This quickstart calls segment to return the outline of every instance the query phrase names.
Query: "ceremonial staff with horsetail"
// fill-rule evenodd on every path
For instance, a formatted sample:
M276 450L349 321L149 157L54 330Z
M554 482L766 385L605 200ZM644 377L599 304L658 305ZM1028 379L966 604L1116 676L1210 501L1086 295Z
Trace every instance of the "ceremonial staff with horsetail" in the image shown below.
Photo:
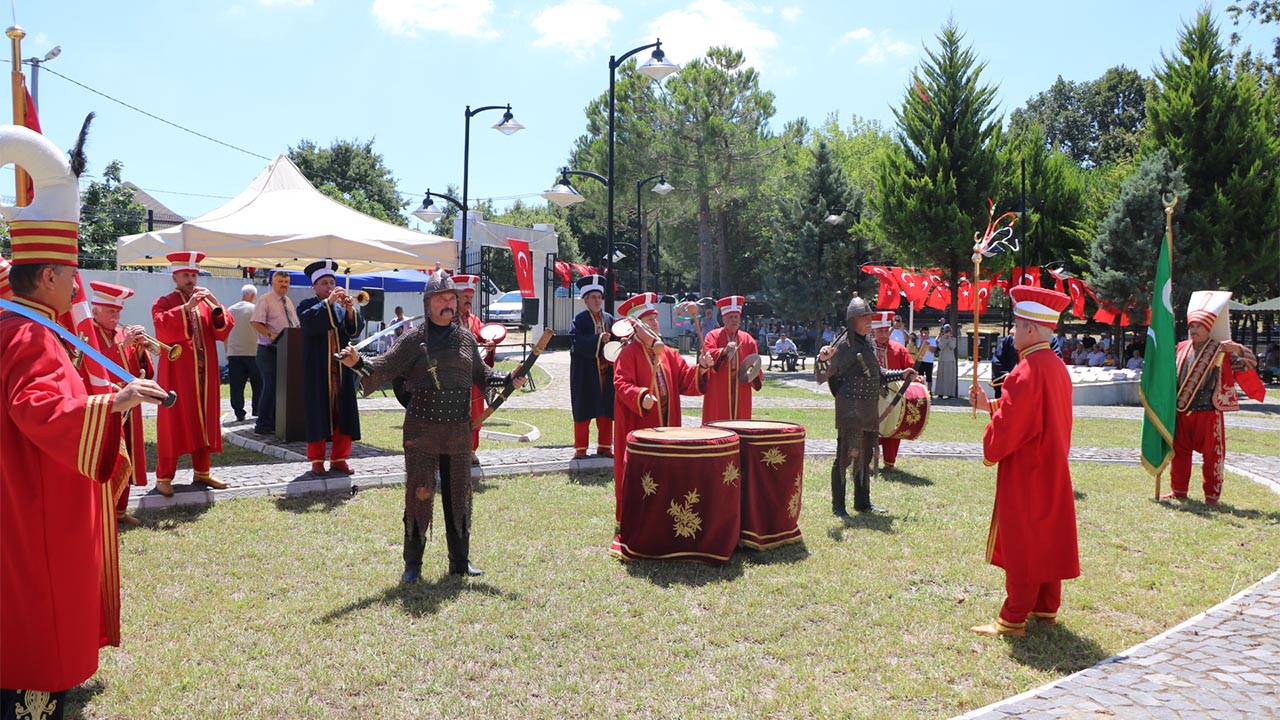
M994 214L994 202L989 198L989 220L983 233L975 233L972 259L974 264L973 279L974 287L980 287L980 268L982 260L987 257L992 257L1005 251L1017 251L1019 242L1013 237L1012 227L1017 218L1014 212L1007 212L997 218ZM972 358L972 385L978 385L980 336L979 334L981 309L977 298L974 300L974 320ZM977 407L973 406L973 415L976 419Z

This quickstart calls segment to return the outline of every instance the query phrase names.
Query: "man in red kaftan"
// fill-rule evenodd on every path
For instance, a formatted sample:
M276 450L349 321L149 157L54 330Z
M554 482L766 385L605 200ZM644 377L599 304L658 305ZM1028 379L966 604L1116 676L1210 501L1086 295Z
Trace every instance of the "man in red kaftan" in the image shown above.
M479 342L481 337L480 330L483 324L479 316L472 311L474 300L480 281L480 276L469 274L456 274L451 276L458 291L458 300L460 307L456 322L470 331ZM473 422L484 412L486 404L483 391L473 385L471 389L471 418ZM496 346L486 346L480 345L482 359L490 368L494 367L496 359ZM472 465L480 465L477 454L480 432L480 426L472 427Z
M714 366L700 377L700 389L704 396L702 418L703 424L723 420L752 419L752 391L762 389L763 379L759 374L749 383L740 382L739 370L745 357L758 354L757 342L750 334L740 330L741 314L746 297L739 295L723 297L717 301L722 320L722 326L707 332L703 350L711 353Z
M710 353L703 351L698 367L690 366L679 353L663 344L658 336L657 297L655 293L643 293L626 300L618 309L620 315L629 316L645 326L637 329L633 340L624 347L614 365L615 400L614 413L614 434L615 518L619 521L626 460L627 437L634 429L682 426L679 395L699 396L698 379L713 362Z
M896 315L893 311L879 311L873 316L872 325L876 355L880 366L888 370L906 370L914 367L914 361L910 351L903 345L891 339L892 325ZM879 437L879 443L883 459L882 466L885 470L894 470L901 439Z
M995 622L971 628L976 634L1024 636L1028 615L1047 625L1056 624L1063 580L1080 576L1073 489L1068 462L1072 422L1072 391L1070 375L1062 361L1050 348L1049 340L1061 314L1071 303L1069 295L1023 284L1009 290L1014 305L1014 340L1020 360L1003 384L1002 398L992 403L975 382L969 396L977 408L992 413L983 437L984 463L998 466L995 504L987 542L987 561L1006 570L1006 599Z
M159 409L157 423L157 492L167 497L174 495L172 482L176 474L178 457L190 454L195 483L219 490L228 485L211 474L211 455L223 451L220 424L220 385L217 343L227 339L234 324L233 318L208 290L197 286L199 264L206 256L198 251L181 251L168 254L176 290L155 300L152 310L156 338L167 345L182 347L181 355L175 360L162 359L159 364L158 379L161 386L175 390L181 400L172 407Z

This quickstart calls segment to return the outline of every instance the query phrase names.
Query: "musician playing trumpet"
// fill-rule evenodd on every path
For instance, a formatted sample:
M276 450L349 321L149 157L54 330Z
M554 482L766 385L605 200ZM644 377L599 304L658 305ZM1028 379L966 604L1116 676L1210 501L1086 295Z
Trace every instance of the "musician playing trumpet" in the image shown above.
M315 296L300 303L297 310L303 337L303 395L308 459L314 474L324 474L327 444L332 441L329 457L329 470L348 475L355 473L348 462L353 442L360 439L360 424L356 394L357 376L334 357L363 331L365 322L356 299L336 284L337 263L330 258L311 263L304 271L311 281Z
M217 343L228 339L235 320L208 290L197 285L199 268L206 254L196 251L179 251L168 255L176 290L153 303L152 312L156 339L165 344L181 346L182 352L176 360L160 359L158 379L161 386L176 391L182 401L172 407L159 407L157 423L157 493L171 498L179 456L190 454L194 474L194 483L215 489L227 488L227 484L211 474L211 455L223 451L220 424L220 385Z
M754 361L759 362L756 340L748 333L740 330L741 316L746 297L739 295L731 295L719 299L716 304L720 311L722 326L707 332L704 343L704 350L710 352L715 362L711 370L701 377L701 389L704 396L702 418L703 424L724 420L752 419L752 391L762 389L762 378L759 373L749 382L742 382L739 370L745 360L755 355Z
M156 378L156 368L148 352L148 337L140 325L120 326L119 321L124 301L135 294L132 289L96 280L90 282L91 310L99 347L105 356L115 362L138 378L152 379ZM147 468L142 423L142 408L138 406L123 414L122 434L125 440L126 450L132 465L133 475L119 478L119 484L112 488L118 525L139 525L140 521L127 513L130 485L147 485ZM80 373L88 381L86 364L82 363Z
M679 395L700 396L699 377L714 365L714 355L703 350L696 366L692 366L677 352L665 346L659 333L657 298L656 293L643 293L632 297L618 307L619 314L629 317L636 326L635 339L623 348L616 361L614 369L615 399L614 409L615 485L616 502L615 520L621 522L620 506L627 451L627 436L635 429L682 425Z
M609 331L615 318L603 309L603 293L606 280L603 275L593 274L581 277L575 285L586 308L576 315L570 330L570 382L571 402L574 425L574 459L586 459L590 435L590 426L594 419L597 430L596 456L612 458L614 395L614 364L605 358L604 349L612 338Z

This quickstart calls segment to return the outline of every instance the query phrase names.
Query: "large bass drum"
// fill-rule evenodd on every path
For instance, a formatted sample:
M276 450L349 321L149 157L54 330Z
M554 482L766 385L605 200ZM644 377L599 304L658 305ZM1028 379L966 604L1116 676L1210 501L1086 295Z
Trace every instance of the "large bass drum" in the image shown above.
M660 427L632 431L628 436L623 484L620 490L620 532L611 545L610 554L626 561L640 558L692 561L719 564L726 563L739 541L742 476L738 434L726 429L707 427Z
M802 541L802 536L798 524L801 506L805 449L805 427L798 424L774 421L741 419L712 422L706 426L731 430L738 434L740 442L742 477L742 514L739 544L759 551Z
M881 396L879 403L879 413L883 418L879 427L880 437L903 440L916 440L925 428L930 408L930 394L925 384L913 382L909 384L903 396L896 404L890 407L890 402L901 389L902 381L889 383L889 392L887 396Z

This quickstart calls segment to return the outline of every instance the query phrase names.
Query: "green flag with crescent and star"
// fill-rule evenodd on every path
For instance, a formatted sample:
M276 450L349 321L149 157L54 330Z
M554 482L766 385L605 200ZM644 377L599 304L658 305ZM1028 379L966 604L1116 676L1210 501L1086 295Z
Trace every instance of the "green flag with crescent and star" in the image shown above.
M1150 306L1151 317L1140 385L1140 398L1145 411L1141 441L1141 458L1144 468L1158 478L1171 460L1176 413L1176 389L1177 375L1172 297L1172 231L1170 218L1163 240L1156 267L1153 294Z

